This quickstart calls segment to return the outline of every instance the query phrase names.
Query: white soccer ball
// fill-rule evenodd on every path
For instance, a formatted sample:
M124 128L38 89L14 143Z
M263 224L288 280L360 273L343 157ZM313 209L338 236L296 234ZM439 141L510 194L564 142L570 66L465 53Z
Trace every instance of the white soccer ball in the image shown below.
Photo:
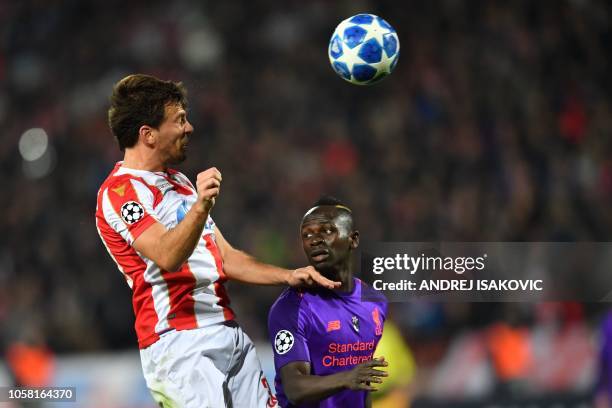
M332 67L337 74L348 82L359 85L368 85L377 82L391 73L396 66L399 56L399 39L396 32L391 25L381 18L372 14L358 14L343 21L336 27L329 43L328 54Z

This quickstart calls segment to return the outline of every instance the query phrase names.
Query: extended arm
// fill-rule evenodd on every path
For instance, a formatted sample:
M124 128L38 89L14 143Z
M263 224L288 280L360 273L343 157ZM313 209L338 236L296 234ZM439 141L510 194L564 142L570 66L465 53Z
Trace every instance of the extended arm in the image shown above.
M332 289L339 286L341 282L334 282L324 277L311 266L294 270L284 269L257 261L256 259L245 253L232 247L225 239L218 228L215 231L216 241L223 259L223 269L228 278L238 281L252 284L271 285L282 285L299 286L304 285L308 286L319 285Z
M298 361L290 363L282 367L280 371L284 392L292 404L299 404L319 401L324 399L343 390L348 389L353 390L376 391L376 388L371 385L371 383L382 383L381 377L387 377L386 372L374 368L387 366L387 362L382 359L379 360L373 359L360 364L349 370L325 376L311 375L310 363Z

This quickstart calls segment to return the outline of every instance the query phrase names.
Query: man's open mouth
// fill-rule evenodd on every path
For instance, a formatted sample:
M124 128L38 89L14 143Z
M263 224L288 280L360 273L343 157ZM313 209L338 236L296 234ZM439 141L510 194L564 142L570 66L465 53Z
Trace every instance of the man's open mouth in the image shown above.
M328 258L329 256L329 251L326 249L316 249L311 252L311 259L315 261L316 262L320 262Z

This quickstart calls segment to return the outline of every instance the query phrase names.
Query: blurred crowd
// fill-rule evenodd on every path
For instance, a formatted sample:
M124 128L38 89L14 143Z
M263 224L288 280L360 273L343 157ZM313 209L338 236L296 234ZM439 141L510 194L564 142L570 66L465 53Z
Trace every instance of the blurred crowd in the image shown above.
M187 161L178 168L191 177L214 164L223 174L223 188L212 215L230 243L268 262L295 268L305 263L298 240L298 224L304 211L323 193L334 194L353 208L364 241L608 241L612 236L612 80L609 74L612 51L611 7L607 1L474 1L442 0L425 2L365 1L172 1L0 1L0 121L4 133L0 141L0 230L0 346L18 341L47 344L55 353L136 347L129 289L98 238L94 220L96 190L121 155L105 121L112 84L129 73L140 72L183 81L189 91L189 117L195 128ZM371 88L347 84L330 69L326 49L332 31L341 19L362 11L379 14L398 30L402 53L394 74ZM417 344L420 339L450 338L465 327L507 322L509 313L532 325L540 315L537 306L493 307L489 305L399 305L394 305L394 317L406 337ZM228 288L239 320L254 339L265 340L266 313L280 288L251 288L231 283ZM20 142L26 130L40 128L48 140L40 154L26 156ZM577 305L579 320L597 317L602 307ZM555 316L567 320L567 307L558 307Z

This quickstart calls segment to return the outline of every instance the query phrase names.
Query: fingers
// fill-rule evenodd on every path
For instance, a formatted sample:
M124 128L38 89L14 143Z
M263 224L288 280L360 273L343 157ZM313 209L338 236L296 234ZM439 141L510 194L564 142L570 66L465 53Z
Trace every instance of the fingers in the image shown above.
M388 366L388 362L384 360L384 357L380 358L377 358L369 360L361 364L362 366L367 367L386 367Z
M213 188L211 189L206 190L202 193L202 197L206 200L214 199L215 198L219 195L220 191L220 189L218 188Z
M196 181L196 186L199 198L203 202L205 206L204 208L210 210L215 203L215 198L219 195L222 178L221 174L217 168L213 167L198 174Z
M200 180L197 181L198 186L206 188L211 187L218 187L221 185L221 181L220 181L216 178L210 177L212 178L204 178Z
M327 278L322 275L315 269L311 266L302 269L310 276L308 277L319 285L325 287L329 289L333 289L341 286L341 282L333 281Z
M355 388L361 390L372 391L376 391L377 389L375 385L372 385L372 383L378 384L382 384L382 379L374 377L371 378L363 380L361 380L357 383Z
M341 286L341 282L339 282L333 281L325 277L313 268L312 271L309 271L311 279L313 280L318 284L329 289L333 289L338 287Z
M208 188L213 186L215 187L219 187L221 183L222 179L221 173L214 167L198 174L197 177L196 182L198 189L204 188Z
M383 377L387 377L388 375L388 373L384 371L374 369L370 369L367 371L367 375L373 377L371 378Z
M217 180L213 178L199 181L197 184L197 190L200 192L204 192L208 190L215 189L220 189L220 182Z
M386 377L389 375L385 372L371 369L369 371L358 376L356 387L357 389L371 391L376 391L377 389L374 384L382 384L384 379L380 377Z
M312 267L310 266L304 268L300 268L293 271L288 285L296 287L303 286L307 287L320 286L325 287L329 289L333 289L340 286L341 282L335 282L328 279L323 276Z
M202 179L207 179L212 178L217 179L220 183L222 180L222 176L219 170L215 167L212 167L200 173L197 176L197 181L199 181Z
M361 382L382 382L382 379L379 377L388 377L388 373L384 371L378 370L371 368L364 367L360 367L358 377Z

